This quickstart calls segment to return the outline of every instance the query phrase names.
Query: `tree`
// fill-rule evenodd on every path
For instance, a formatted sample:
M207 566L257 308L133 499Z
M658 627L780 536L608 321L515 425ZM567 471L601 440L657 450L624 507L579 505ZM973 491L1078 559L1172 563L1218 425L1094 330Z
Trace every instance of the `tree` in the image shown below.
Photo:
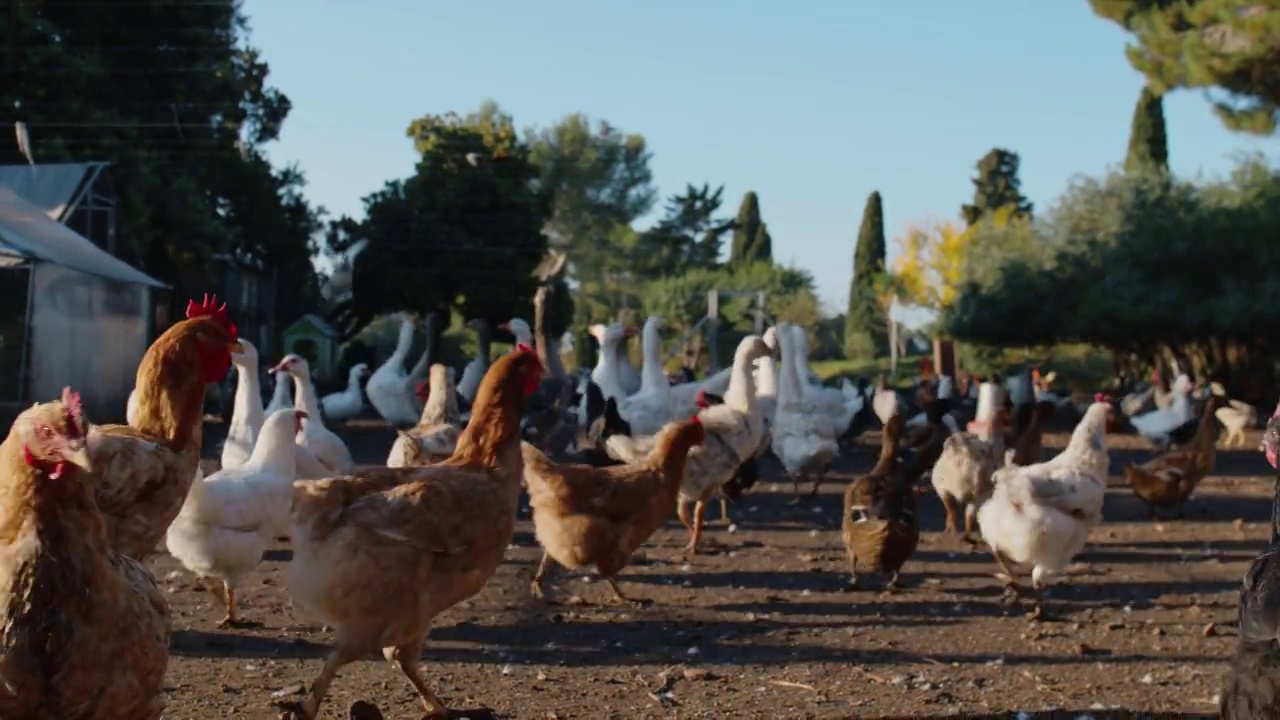
M55 3L15 0L7 4L1 29L0 60L8 80L0 90L0 106L11 109L10 118L27 124L35 162L109 161L119 196L119 235L123 256L158 277L181 284L185 278L206 289L214 255L247 255L294 279L286 293L313 285L309 261L310 237L320 213L301 197L302 177L295 170L274 171L260 148L277 137L291 106L288 98L268 84L269 67L258 51L247 43L247 22L237 2L176 3L169 0L106 0L94 3ZM0 162L27 162L10 142L0 150ZM179 287L179 298L197 289ZM56 68L57 81L50 81L50 68Z
M666 201L662 218L653 228L639 235L635 247L633 268L641 280L649 280L683 274L690 268L716 269L724 235L734 225L734 221L720 217L719 212L723 202L723 185L713 190L706 182L700 187L688 184L684 193L672 196Z
M1095 13L1124 27L1134 35L1134 42L1125 50L1131 65L1145 76L1154 93L1161 96L1176 88L1219 90L1223 93L1212 99L1216 113L1229 128L1260 134L1274 134L1280 109L1280 9L1272 3L1244 0L1090 0Z
M981 158L977 164L978 176L972 180L974 187L974 199L972 204L962 206L962 215L967 225L972 226L989 213L1006 206L1012 206L1018 215L1030 217L1032 213L1032 205L1020 191L1019 167L1020 159L1017 153L1001 148L994 148Z
M540 168L539 181L544 191L554 198L548 228L555 243L568 249L571 277L577 282L578 322L589 322L617 300L610 291L620 285L633 266L632 254L637 238L630 224L651 210L657 197L650 167L651 153L643 136L624 133L606 121L594 123L580 112L567 116L551 127L525 131L531 161Z
M940 311L953 303L960 284L973 228L964 229L949 221L936 224L933 228L912 227L897 240L899 250L891 273L896 278L899 296L905 303ZM1010 215L1009 208L1002 208L995 215L1007 219Z
M1154 93L1148 86L1144 86L1137 101L1132 122L1127 156L1125 166L1126 171L1135 172L1157 171L1163 173L1168 171L1168 155L1167 138L1162 97Z
M539 175L528 148L517 135L511 118L490 101L468 117L428 115L413 121L406 130L420 156L413 177L392 181L364 199L366 217L362 222L340 219L329 237L338 252L364 245L353 261L351 299L334 308L335 321L344 336L352 335L378 315L395 310L461 312L464 317L502 322L518 314L528 314L536 284L532 274L545 255L547 244L543 229L551 214L550 196L533 181Z
M878 356L886 346L887 339L881 314L882 310L876 286L878 276L884 272L886 247L883 223L883 211L881 195L875 190L867 199L857 240L845 330L845 351L848 358Z
M772 262L772 247L771 238L764 223L761 218L758 197L754 191L749 191L744 195L734 225L729 265L749 264L756 262Z

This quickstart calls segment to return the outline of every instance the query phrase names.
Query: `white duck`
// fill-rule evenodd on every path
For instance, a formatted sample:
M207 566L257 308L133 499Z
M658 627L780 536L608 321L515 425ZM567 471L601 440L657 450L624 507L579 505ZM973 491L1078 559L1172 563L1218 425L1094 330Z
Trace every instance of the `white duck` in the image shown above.
M659 316L651 315L646 320L642 329L642 345L644 356L640 388L638 392L618 401L619 414L630 424L633 435L654 435L673 418L669 384L662 366L660 354L661 339L658 333L664 321Z
M325 427L321 418L318 400L310 376L309 365L305 359L295 354L288 354L271 371L285 369L293 379L295 386L295 408L306 413L306 418L297 437L297 444L309 451L324 469L322 477L350 473L355 466L349 450L340 438ZM299 461L298 476L310 478L317 468L305 466Z
M415 463L418 458L436 458L447 457L453 453L459 436L459 415L454 382L454 370L441 364L433 364L429 370L428 386L424 390L425 400L423 412L417 426L408 430L398 431L386 461L387 467L405 467Z
M291 392L292 380L287 371L281 370L272 373L274 384L273 395L264 412L264 416L268 416L278 410L295 407Z
M256 348L246 340L241 340L242 352L232 354L232 360L237 373L237 382L227 436L221 452L221 465L223 469L236 467L249 459L266 416L262 406L259 372L259 360Z
M793 351L791 362L794 367L806 401L812 403L815 409L827 413L835 423L837 436L844 433L863 406L865 399L851 384L840 389L828 388L808 382L811 371L808 359L808 337L804 329L796 325L787 323L791 336Z
M1169 433L1191 420L1195 417L1190 398L1192 387L1191 379L1185 374L1179 374L1171 389L1172 400L1168 408L1154 410L1128 419L1137 432L1152 443L1162 447L1170 443Z
M344 421L358 416L363 409L364 404L361 384L361 380L369 374L368 364L358 363L349 370L347 386L344 390L326 395L321 400L321 408L326 419L330 421Z
M724 403L701 410L698 414L706 434L706 442L690 451L680 491L680 501L677 506L679 517L691 530L691 539L685 549L696 553L702 533L706 504L715 491L731 479L740 465L758 451L765 433L765 424L756 401L751 372L753 361L771 351L760 336L749 335L740 342L735 355L729 387L723 397ZM624 435L613 435L606 440L606 450L612 458L631 464L652 449L653 436L631 438ZM697 503L691 524L688 512L690 502Z
M399 329L397 343L391 356L370 376L366 386L366 393L372 406L389 425L396 427L412 425L416 422L418 414L410 396L406 391L405 382L408 375L405 370L404 363L412 342L414 333L414 323L410 316L402 313L397 315L399 319ZM318 416L313 414L308 421L314 421Z
M777 337L780 345L782 370L777 395L777 405L772 424L772 449L783 465L794 486L796 497L793 503L800 500L800 481L811 476L815 478L810 496L817 494L824 473L838 454L838 427L830 412L815 396L804 392L796 355L796 340L799 328L787 323L778 325Z
M1108 472L1108 457L1104 430L1112 407L1104 401L1092 404L1074 431L1065 450L1051 461L1025 466L1007 466L995 472L992 478L994 489L992 496L977 512L984 538L990 546L1002 572L998 577L1006 583L1006 602L1017 603L1018 594L1011 563L1032 564L1032 582L1037 601L1032 617L1044 615L1044 590L1051 576L1062 572L1086 543L1091 530L1100 523Z
M166 545L169 552L188 570L200 577L220 580L210 588L225 603L226 614L219 626L236 625L235 595L239 579L257 567L270 540L280 533L287 532L295 473L295 436L306 413L288 408L274 413L265 420L252 454L239 466L220 470L193 484L179 514L167 530Z

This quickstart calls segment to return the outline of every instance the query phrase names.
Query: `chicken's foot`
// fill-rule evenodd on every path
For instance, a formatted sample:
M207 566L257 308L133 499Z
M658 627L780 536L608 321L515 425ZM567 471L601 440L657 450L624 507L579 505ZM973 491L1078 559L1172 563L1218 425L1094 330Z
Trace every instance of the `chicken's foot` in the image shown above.
M705 502L699 499L695 505L693 523L691 529L691 535L689 543L684 548L685 552L689 554L696 554L699 546L703 530L705 511Z
M1009 562L998 549L992 547L992 553L1001 571L996 577L1004 582L1004 591L1001 600L1001 604L1007 607L1014 607L1020 604L1019 588Z
M964 532L960 540L970 545L970 552L980 542L979 538L975 537L974 532L974 525L976 517L976 507L971 504L965 506L964 515Z
M819 491L822 483L825 478L825 474L819 474L814 477L812 487L808 497L811 500L817 497Z
M630 597L624 594L619 587L615 578L609 576L606 580L618 600L623 603L641 607L654 604L651 599Z
M885 585L880 596L882 599L890 597L900 590L901 586L899 584L899 572L895 571Z
M1035 603L1032 611L1028 614L1028 618L1034 621L1047 621L1052 619L1047 614L1045 610L1045 587L1042 582L1038 582L1033 579L1033 590L1035 594Z
M846 591L855 591L860 590L858 570L856 557L850 556L850 579L846 586Z
M278 705L282 710L278 720L316 720L321 703L338 672L342 667L361 658L364 653L354 652L349 648L340 645L326 657L324 666L302 701L290 701Z
M235 589L225 584L225 601L226 613L223 619L218 624L218 628L235 627L238 623L235 613Z
M481 708L458 710L448 708L430 689L422 676L421 668L418 662L425 640L407 645L384 648L383 654L387 661L395 665L410 682L418 693L426 712L425 718L432 720L452 720L466 718L478 720L496 717L491 709Z
M801 497L800 483L804 476L796 474L789 474L789 477L793 483L794 498L787 504L794 506L800 504L802 496Z

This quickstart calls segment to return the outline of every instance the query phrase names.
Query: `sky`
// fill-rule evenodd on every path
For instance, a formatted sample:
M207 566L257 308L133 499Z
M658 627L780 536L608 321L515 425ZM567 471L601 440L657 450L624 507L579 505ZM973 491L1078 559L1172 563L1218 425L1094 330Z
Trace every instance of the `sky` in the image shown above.
M308 177L308 197L334 214L362 215L362 197L413 171L414 151L404 132L410 120L425 114L474 111L485 99L495 99L520 127L549 125L575 111L645 136L653 153L652 170L662 198L681 191L687 183L725 185L725 214L734 214L743 192L755 190L773 239L774 260L811 271L826 309L840 313L847 302L854 244L866 198L874 189L882 192L889 248L908 225L958 218L959 207L971 199L975 163L994 146L1020 153L1023 190L1038 209L1047 209L1076 174L1097 175L1124 158L1132 111L1143 81L1125 59L1126 33L1092 13L1086 0L921 0L903 4L866 0L709 0L632 3L582 0L387 0L319 6L312 0L245 0L253 44L262 50L271 68L270 82L288 95L294 107L269 155L274 162L296 162ZM1165 99L1172 171L1184 177L1223 175L1241 152L1275 153L1280 143L1224 130L1201 92L1181 91Z

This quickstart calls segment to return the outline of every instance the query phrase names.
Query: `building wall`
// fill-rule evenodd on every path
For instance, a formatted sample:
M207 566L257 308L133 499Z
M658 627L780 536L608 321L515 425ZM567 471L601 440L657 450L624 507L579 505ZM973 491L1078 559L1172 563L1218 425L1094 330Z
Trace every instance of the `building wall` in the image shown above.
M34 285L27 392L27 402L46 401L59 397L63 387L69 385L80 393L87 414L93 422L123 422L128 395L132 391L138 365L148 346L145 317L150 311L149 288L110 281L47 263L38 263L31 277Z

